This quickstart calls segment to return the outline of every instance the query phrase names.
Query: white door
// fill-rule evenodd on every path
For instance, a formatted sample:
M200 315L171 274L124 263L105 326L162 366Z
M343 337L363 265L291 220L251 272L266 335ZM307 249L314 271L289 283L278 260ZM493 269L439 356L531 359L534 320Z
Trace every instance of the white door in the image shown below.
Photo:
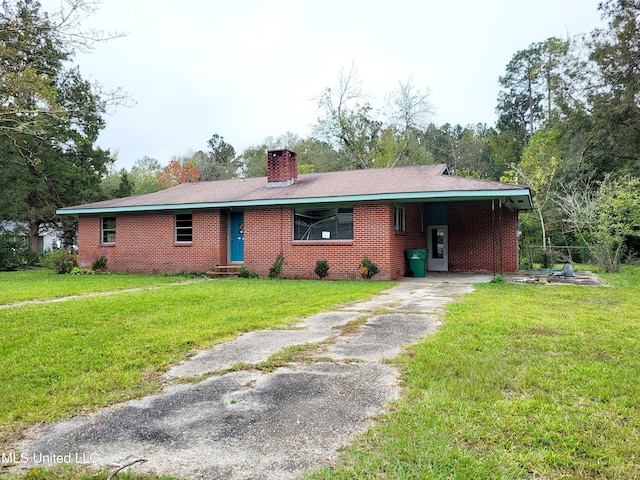
M447 226L428 226L428 242L427 269L430 271L448 271L448 239Z

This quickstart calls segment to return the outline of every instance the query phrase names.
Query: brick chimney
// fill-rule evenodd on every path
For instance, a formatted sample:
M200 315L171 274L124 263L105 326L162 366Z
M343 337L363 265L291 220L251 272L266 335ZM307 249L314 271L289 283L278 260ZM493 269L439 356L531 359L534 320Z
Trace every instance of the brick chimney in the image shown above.
M267 153L267 162L268 180L267 187L281 187L288 186L296 182L298 170L297 165L297 156L295 152L285 149L283 150L269 150Z

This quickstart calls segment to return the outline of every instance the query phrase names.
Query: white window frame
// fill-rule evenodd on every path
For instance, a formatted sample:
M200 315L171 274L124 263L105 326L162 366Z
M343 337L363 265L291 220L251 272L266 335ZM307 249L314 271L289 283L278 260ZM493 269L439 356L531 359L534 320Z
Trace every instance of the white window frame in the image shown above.
M101 227L101 244L116 244L116 229L117 221L115 216L110 216L108 217L101 217L100 223ZM105 224L108 220L113 220L113 227L108 229ZM108 237L112 236L111 241Z
M406 207L402 206L394 206L394 231L399 232L406 232Z

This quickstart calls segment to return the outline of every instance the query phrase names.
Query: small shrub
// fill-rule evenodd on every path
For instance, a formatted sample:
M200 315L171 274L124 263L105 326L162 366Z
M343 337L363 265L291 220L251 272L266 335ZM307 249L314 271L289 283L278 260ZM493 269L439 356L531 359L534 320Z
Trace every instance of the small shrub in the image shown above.
M506 282L503 276L499 274L498 274L494 276L494 277L490 282L490 283L495 284L502 284L506 283Z
M77 259L77 255L65 250L56 250L43 255L41 262L44 267L52 270L60 274L65 274L70 273L73 269L78 267Z
M95 270L85 268L81 268L75 267L69 272L72 275L93 275L96 273Z
M284 255L282 251L280 251L277 256L275 261L270 267L268 277L271 278L277 278L281 276L283 265L284 267Z
M541 264L542 268L551 268L554 266L555 262L553 252L547 249L544 249L542 255L542 260Z
M370 279L379 272L378 266L367 257L365 256L361 262L358 269L358 274L364 279Z
M259 275L255 272L251 271L251 270L244 266L241 266L239 270L238 276L241 278L259 278Z
M26 241L22 237L14 235L10 232L4 232L0 231L0 271L10 271L26 266L35 255L29 249Z
M106 271L107 267L107 259L105 256L101 256L92 263L92 271L100 273Z
M317 260L316 263L315 270L314 268L314 273L321 279L325 278L328 274L329 268L330 268L327 260Z

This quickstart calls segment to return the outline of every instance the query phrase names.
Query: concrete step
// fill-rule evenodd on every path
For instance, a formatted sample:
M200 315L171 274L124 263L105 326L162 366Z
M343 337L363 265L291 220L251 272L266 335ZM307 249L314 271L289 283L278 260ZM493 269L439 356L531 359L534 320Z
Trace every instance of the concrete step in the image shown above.
M221 278L236 277L240 274L240 269L242 265L220 265L222 266L217 266L213 269L206 272L206 275L211 278Z

